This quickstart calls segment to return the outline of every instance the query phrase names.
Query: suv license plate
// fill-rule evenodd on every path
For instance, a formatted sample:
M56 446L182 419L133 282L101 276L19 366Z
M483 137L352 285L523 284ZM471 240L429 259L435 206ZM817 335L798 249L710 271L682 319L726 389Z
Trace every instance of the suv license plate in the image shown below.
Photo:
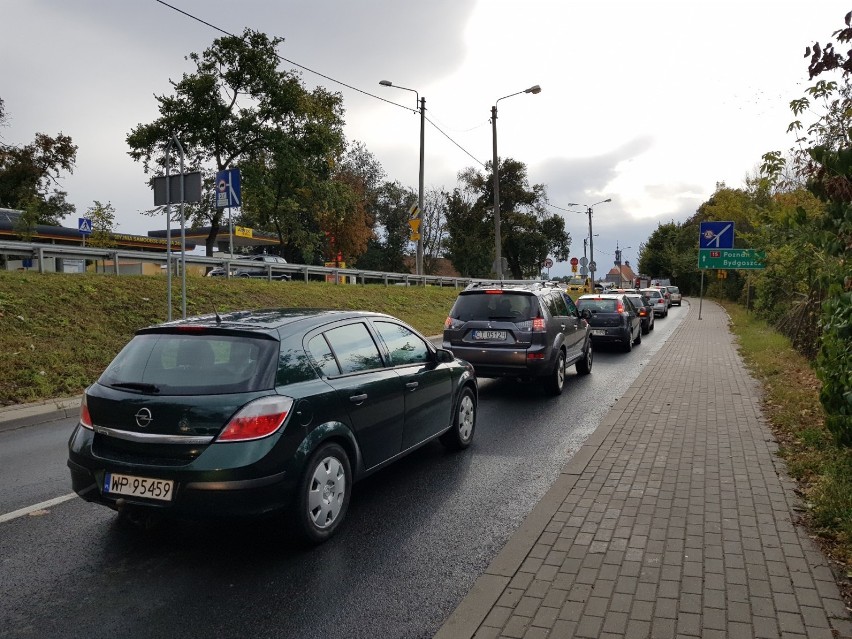
M505 341L508 333L504 330L477 330L473 332L473 340L500 340Z
M104 480L104 493L127 495L163 501L172 501L174 481L170 480L163 480L118 474L106 473Z
M590 334L593 335L598 336L602 336L606 335L606 330L604 329L595 329L590 331Z

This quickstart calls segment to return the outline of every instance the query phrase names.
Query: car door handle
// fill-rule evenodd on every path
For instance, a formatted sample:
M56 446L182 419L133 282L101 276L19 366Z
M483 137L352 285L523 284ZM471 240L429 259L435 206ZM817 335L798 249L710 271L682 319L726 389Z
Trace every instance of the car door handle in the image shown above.
M360 403L364 401L368 398L368 394L360 394L358 395L350 396L350 401L354 403Z
M405 384L406 388L410 390L415 390L419 387L419 383L415 381L416 382L410 382Z

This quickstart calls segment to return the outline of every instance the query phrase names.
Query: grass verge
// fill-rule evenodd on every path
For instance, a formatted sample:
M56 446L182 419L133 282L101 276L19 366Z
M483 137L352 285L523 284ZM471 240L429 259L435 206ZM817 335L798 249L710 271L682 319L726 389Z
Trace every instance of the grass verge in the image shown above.
M764 412L779 443L779 455L785 460L790 476L798 482L798 492L805 506L803 522L826 554L843 568L847 581L852 575L852 451L836 444L831 434L825 427L825 416L819 400L820 383L809 363L792 348L788 340L739 305L723 303L733 322L731 327L738 340L741 355L754 376L761 381L764 389ZM841 584L848 604L852 590L849 583Z

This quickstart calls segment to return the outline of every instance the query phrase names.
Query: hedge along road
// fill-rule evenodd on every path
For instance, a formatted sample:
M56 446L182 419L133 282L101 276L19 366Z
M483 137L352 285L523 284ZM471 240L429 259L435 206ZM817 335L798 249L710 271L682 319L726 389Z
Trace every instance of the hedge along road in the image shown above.
M591 376L568 373L564 395L551 399L535 384L522 385L510 380L482 380L477 430L473 445L466 453L448 453L436 442L356 485L347 520L337 536L319 548L307 549L296 544L280 520L206 523L175 522L147 531L119 526L113 511L73 499L0 523L0 636L174 637L245 636L319 638L333 631L348 637L431 637L557 477L559 472L678 324L688 305L675 309L630 353L598 349ZM1 515L69 493L64 446L76 419L65 420L0 433ZM5 465L12 456L29 460L26 464Z

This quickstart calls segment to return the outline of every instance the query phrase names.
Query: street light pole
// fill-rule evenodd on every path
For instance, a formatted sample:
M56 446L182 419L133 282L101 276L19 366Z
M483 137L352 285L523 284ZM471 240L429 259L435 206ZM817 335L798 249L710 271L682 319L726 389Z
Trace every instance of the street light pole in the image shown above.
M594 255L593 240L592 219L593 207L603 203L611 202L611 198L609 198L591 205L587 205L587 209L589 224L589 235L590 257L590 269L592 285L594 287L596 269L592 267L596 266Z
M423 234L426 228L423 224L424 208L424 163L425 133L425 120L426 100L423 96L420 100L420 142L419 175L418 204L420 210L421 224L418 230L418 236L416 251L416 270L418 275L424 275L424 249Z
M382 86L393 87L409 91L414 92L416 96L416 100L420 113L420 142L419 167L418 207L420 208L421 224L417 233L418 237L416 245L415 271L417 275L424 275L423 254L424 249L423 242L423 230L422 219L424 208L424 161L425 139L425 119L426 101L425 96L421 98L416 90L393 84L391 81L383 80L378 83Z
M497 151L497 103L503 99L524 93L537 94L541 92L541 88L538 84L529 88L497 99L491 109L491 113L493 140L493 156L492 161L494 202L495 240L495 255L494 270L498 279L503 279L500 207L499 180L499 163Z

